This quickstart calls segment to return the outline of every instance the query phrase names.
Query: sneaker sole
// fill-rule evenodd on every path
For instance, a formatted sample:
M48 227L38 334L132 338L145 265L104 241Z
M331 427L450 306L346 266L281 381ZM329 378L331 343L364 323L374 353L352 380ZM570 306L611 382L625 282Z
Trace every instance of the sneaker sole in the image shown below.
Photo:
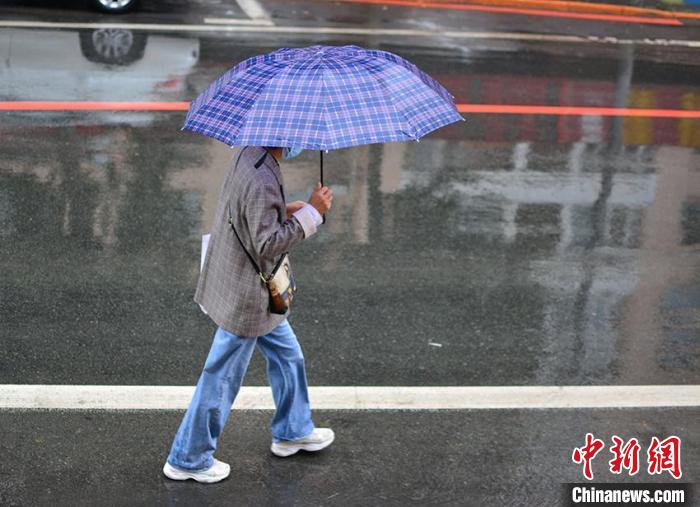
M202 476L192 472L183 471L175 468L168 464L166 464L163 469L164 475L170 479L181 481L191 479L201 483L215 483L227 478L230 473L222 477L206 476Z
M294 454L301 450L309 451L311 452L318 451L327 447L334 441L335 435L328 440L318 443L297 444L291 445L279 446L278 443L273 443L271 447L272 453L280 457L286 457Z

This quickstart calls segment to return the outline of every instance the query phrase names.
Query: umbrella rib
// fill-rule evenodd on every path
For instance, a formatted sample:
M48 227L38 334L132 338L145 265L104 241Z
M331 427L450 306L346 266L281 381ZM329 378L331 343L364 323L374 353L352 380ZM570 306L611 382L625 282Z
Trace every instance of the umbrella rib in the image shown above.
M413 126L406 116L406 115L399 111L394 102L390 99L390 95L388 92L388 88L384 85L370 72L362 66L350 67L345 61L337 59L330 55L328 58L338 63L340 67L346 68L352 71L360 70L372 79L376 83L378 84L382 91L382 97L385 99L385 103L391 107L394 110L398 117L402 117L409 128L413 128ZM411 133L403 132L410 137L415 138ZM366 55L359 55L366 57Z
M435 89L423 80L420 75L418 75L410 69L405 66L400 64L396 64L400 72L408 73L416 78L417 78L417 84L426 88L428 92L437 95L440 99L444 100L450 104L454 109L454 104L451 100L447 101L439 91ZM412 125L414 129L414 133L413 137L418 141L419 135L417 127ZM435 81L433 80L438 86L444 90L450 95L444 87ZM422 71L412 64L417 70L423 74Z
M247 124L252 111L256 109L259 103L258 99L262 96L272 81L280 77L285 76L291 67L295 60L289 60L292 64L288 64L285 60L285 69L280 73L272 76L261 88L251 108L249 108L246 115L244 120L241 125L236 136L237 137L244 129ZM276 59L274 63L279 63Z
M198 96L192 101L190 109L186 116L186 122L192 116L196 115L204 104L220 93L222 88L226 87L234 77L245 73L252 67L252 63L260 58L260 54L246 59L224 73L212 83Z
M447 101L451 101L455 97L447 89L428 74L424 72L413 63L399 56L389 52L381 50L370 50L371 53L376 53L376 57L381 57L382 59L395 64L407 70L417 77L427 86L440 96ZM393 61L395 57L400 61Z
M321 151L325 148L328 149L327 147L329 143L330 131L328 117L328 107L327 103L329 94L327 92L327 87L325 77L325 73L322 68L321 73L322 86L323 90L322 94L323 100L323 112L322 116L325 124L325 128L323 131L324 140L321 143ZM323 171L322 158L322 152L321 155L321 171ZM322 64L325 69L326 67L325 62L321 59ZM323 178L323 172L321 172L321 178ZM324 220L325 222L325 215Z
M404 111L399 109L394 102L392 97L390 91L389 87L382 82L374 73L368 71L369 76L379 85L383 92L386 102L390 104L397 114L402 117L408 126L411 132L406 132L406 134L413 138L417 140L416 130L415 126L411 123L410 119L405 115Z

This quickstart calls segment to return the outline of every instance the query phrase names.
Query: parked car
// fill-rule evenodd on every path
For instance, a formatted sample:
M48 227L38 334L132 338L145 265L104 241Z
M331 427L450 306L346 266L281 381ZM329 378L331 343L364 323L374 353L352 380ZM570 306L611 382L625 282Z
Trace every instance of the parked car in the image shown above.
M134 9L140 0L91 0L91 2L98 10L109 13L123 13Z
M0 101L190 101L193 93L188 87L188 79L199 59L199 39L190 37L178 37L166 34L146 34L141 31L112 28L79 31L8 28L0 31ZM158 116L156 112L135 113L127 111L90 115L61 112L56 114L18 115L16 122L30 121L34 125L40 122L55 126L58 115L65 124L73 125L126 123L132 125L139 121L149 121Z

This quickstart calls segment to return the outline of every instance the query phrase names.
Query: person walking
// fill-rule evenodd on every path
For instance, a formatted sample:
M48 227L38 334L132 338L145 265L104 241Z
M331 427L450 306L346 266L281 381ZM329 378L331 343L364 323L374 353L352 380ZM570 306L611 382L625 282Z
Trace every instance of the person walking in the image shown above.
M231 466L213 457L217 444L241 385L254 349L258 348L266 358L267 373L276 409L271 421L271 453L281 457L291 456L300 450L317 451L329 446L334 440L333 429L316 427L311 417L303 352L288 319L289 309L285 314L271 313L269 306L269 292L247 255L253 256L263 273L270 273L277 259L314 233L332 204L332 191L318 182L307 203L300 201L286 203L281 169L278 161L296 156L302 149L246 146L235 157L222 186L206 255L193 298L218 326L192 398L172 443L163 471L165 476L174 480L192 479L205 483L217 482L229 476ZM240 241L236 238L229 222L229 213Z

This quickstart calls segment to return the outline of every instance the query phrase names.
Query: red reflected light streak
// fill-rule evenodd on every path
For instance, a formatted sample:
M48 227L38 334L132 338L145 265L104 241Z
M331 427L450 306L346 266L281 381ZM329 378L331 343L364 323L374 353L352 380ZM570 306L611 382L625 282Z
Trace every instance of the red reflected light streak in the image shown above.
M550 115L580 115L648 117L669 118L700 118L700 110L654 109L568 106L516 105L490 104L466 104L462 103L456 105L459 113L486 114ZM0 111L134 111L188 111L190 102L154 102L132 101L113 102L79 101L0 101Z
M543 17L558 17L562 18L631 23L637 23L682 26L681 20L669 18L656 18L640 16L636 16L609 14L581 13L529 8L506 7L477 5L468 5L457 3L424 1L416 0L339 0L345 3L356 3L382 5L395 5L420 8L477 11L483 12L528 15Z

